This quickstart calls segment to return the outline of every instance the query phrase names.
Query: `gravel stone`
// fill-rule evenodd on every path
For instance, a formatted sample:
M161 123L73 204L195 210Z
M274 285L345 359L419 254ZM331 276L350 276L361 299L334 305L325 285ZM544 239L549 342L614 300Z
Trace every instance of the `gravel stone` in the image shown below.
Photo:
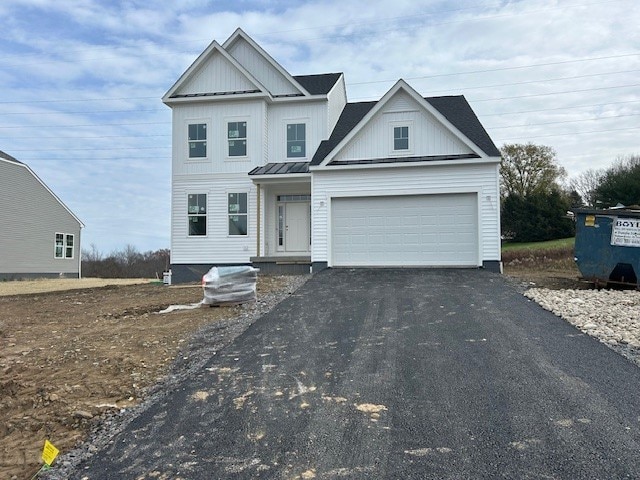
M635 290L576 290L572 289L554 290L543 288L532 288L524 292L525 296L572 324L585 333L596 338L614 350L640 366L640 292Z

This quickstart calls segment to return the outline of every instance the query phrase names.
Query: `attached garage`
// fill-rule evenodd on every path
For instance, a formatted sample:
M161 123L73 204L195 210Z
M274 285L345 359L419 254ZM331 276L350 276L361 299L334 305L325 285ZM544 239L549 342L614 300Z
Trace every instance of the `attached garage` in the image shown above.
M334 198L331 202L331 266L425 266L476 267L483 264L479 259L478 209L476 193L458 193L454 194L410 195Z

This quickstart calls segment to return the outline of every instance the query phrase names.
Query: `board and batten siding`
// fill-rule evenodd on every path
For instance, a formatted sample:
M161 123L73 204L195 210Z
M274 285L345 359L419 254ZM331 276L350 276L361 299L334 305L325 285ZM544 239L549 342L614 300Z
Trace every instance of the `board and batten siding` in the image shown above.
M276 69L268 60L244 40L238 40L232 45L226 48L227 52L241 65L249 72L273 95L283 95L296 94L300 93L283 74Z
M297 162L310 161L322 140L328 137L326 126L327 105L326 100L281 105L277 104L269 105L267 118L268 128L268 142L269 147L267 162L279 162L292 161ZM287 134L286 125L295 123L306 123L306 157L287 158Z
M175 94L182 95L190 94L217 93L256 90L257 86L250 82L243 73L226 58L219 54L213 56L196 72L181 87Z
M255 167L264 164L267 152L266 127L267 106L263 100L253 100L174 105L172 109L172 157L173 161L172 170L174 175L207 174L218 173L223 174L244 172L245 174ZM227 122L247 121L247 155L243 157L228 157ZM188 125L194 123L207 123L207 158L188 159Z
M331 133L335 126L347 102L346 89L343 75L341 75L339 79L327 95L328 101L327 126L327 132Z
M472 153L472 150L443 125L437 118L415 102L410 96L403 92L398 94L379 112L370 121L333 159L337 161L344 160L406 156L421 156L463 154ZM401 151L393 151L393 127L409 125L409 150Z
M342 168L331 171L317 170L313 172L312 185L312 262L328 262L331 267L330 249L331 202L333 198L378 196L439 194L448 193L476 193L478 197L478 229L479 233L480 261L492 261L500 259L500 222L498 181L498 165L497 161L492 163L455 165L424 165L417 167L394 167L347 169Z
M80 272L80 253L81 249L80 238L81 226L77 220L60 202L31 172L25 165L0 160L0 242L0 279L5 274L26 274L30 276L39 274L54 275L60 274L78 276ZM74 234L74 246L73 259L55 259L55 233Z
M174 176L172 187L172 219L171 264L214 264L249 263L250 256L256 256L256 196L257 190L245 172L239 174ZM248 192L248 236L228 236L228 193L241 193ZM188 194L207 194L207 236L188 236Z

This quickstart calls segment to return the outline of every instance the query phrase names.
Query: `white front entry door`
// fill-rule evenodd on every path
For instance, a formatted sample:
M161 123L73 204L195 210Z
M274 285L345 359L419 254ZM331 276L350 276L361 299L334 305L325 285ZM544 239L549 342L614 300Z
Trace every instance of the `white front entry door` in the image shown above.
M285 251L290 252L308 252L310 244L310 214L309 210L310 204L306 202L293 202L289 203L285 203Z

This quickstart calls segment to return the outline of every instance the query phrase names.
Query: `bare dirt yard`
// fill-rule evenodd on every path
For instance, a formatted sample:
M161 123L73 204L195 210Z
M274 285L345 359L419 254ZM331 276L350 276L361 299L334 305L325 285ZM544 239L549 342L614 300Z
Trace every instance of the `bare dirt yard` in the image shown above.
M0 479L30 479L43 464L41 457L44 442L47 438L63 453L77 445L102 418L114 412L123 412L139 403L154 385L161 381L171 369L182 347L186 347L193 334L203 326L247 314L248 309L257 309L265 296L286 295L291 283L286 277L261 276L258 280L258 302L252 306L205 307L162 314L156 313L171 305L196 303L203 299L200 285L168 286L154 284L114 285L102 286L105 282L74 281L66 280L0 283Z

